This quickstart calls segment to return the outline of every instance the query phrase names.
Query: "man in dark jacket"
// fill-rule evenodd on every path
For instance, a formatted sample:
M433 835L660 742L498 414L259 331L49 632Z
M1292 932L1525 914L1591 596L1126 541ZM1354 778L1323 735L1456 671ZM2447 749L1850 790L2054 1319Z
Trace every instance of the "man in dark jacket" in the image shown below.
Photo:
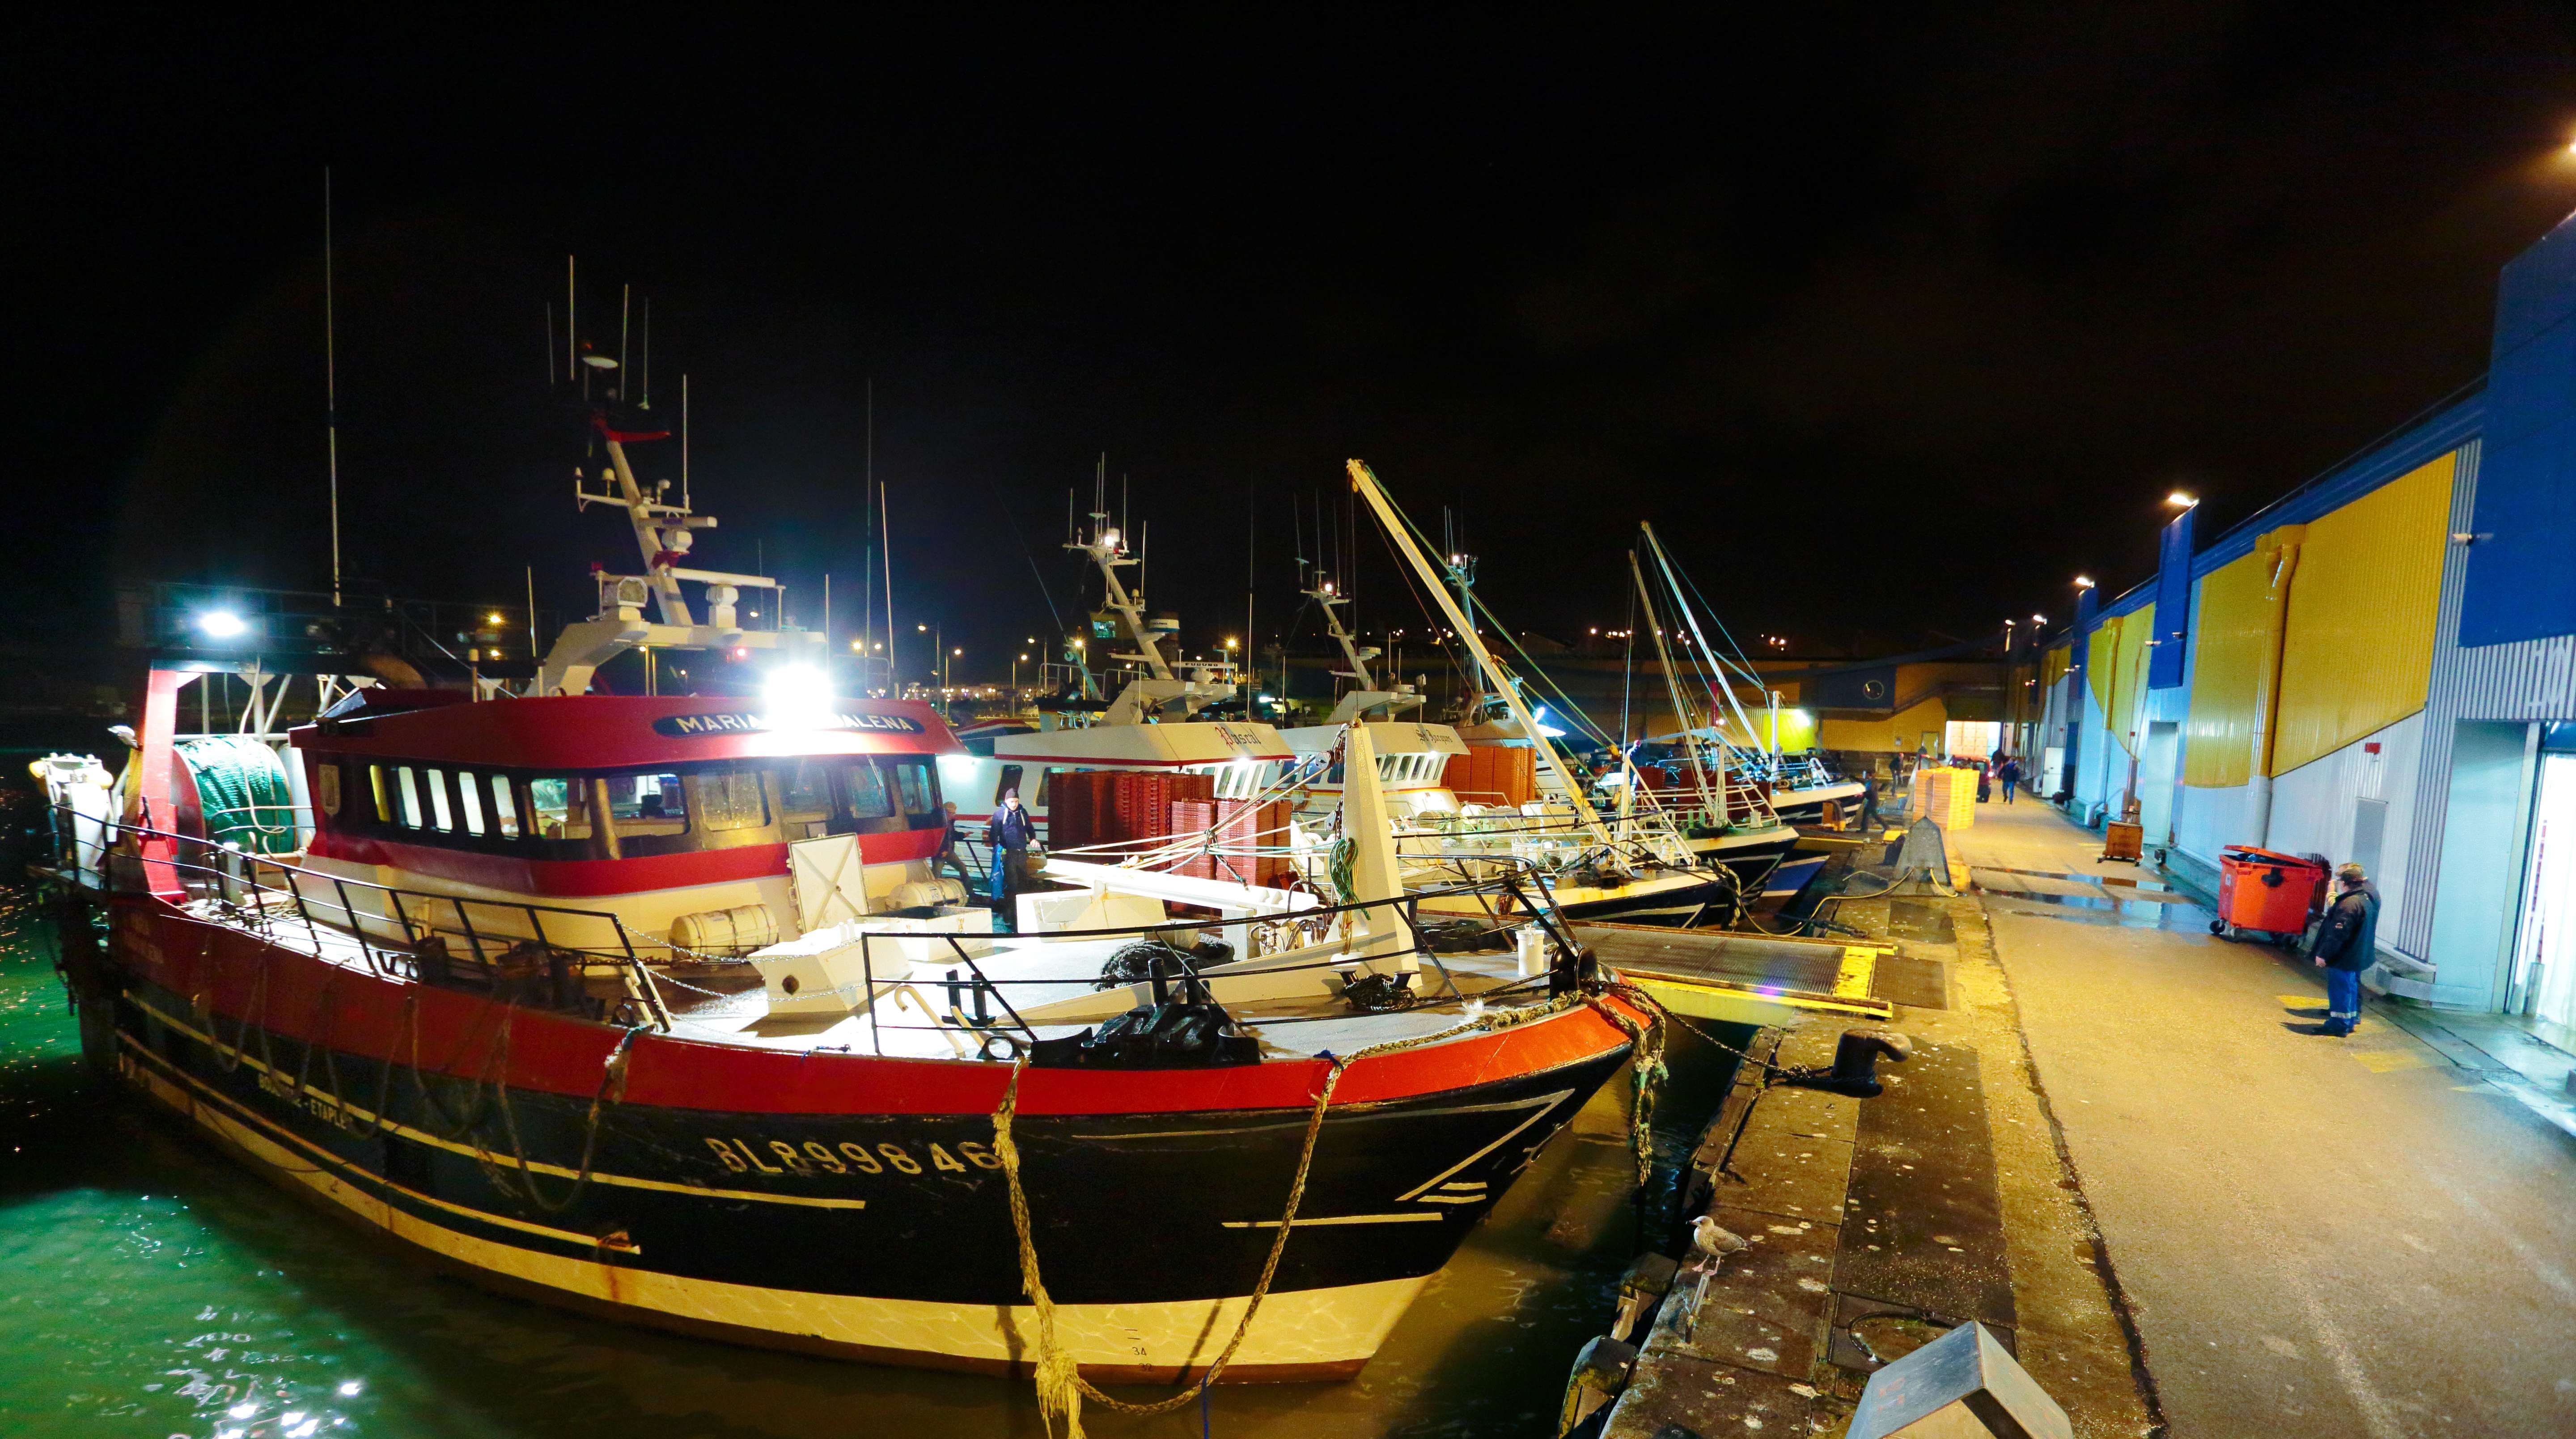
M2351 1035L2358 1023L2361 997L2360 974L2375 962L2375 926L2381 898L2359 864L2346 863L2337 870L2338 895L2323 918L2312 952L2313 962L2326 970L2328 1010L2323 1022L2315 1026L2294 1026L2302 1032L2339 1037Z
M997 913L1006 926L1014 926L1013 892L1025 887L1023 873L1036 833L1033 818L1022 805L1016 789L1004 790L1001 804L988 825L994 852L992 884Z

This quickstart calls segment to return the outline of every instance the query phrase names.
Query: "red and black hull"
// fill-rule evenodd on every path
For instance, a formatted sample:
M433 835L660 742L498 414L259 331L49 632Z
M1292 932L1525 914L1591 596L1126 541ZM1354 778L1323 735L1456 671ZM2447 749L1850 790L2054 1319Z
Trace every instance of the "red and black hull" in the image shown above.
M108 945L74 975L83 1004L111 1011L114 1025L84 1024L130 1084L181 1112L275 1179L353 1220L516 1292L666 1328L857 1358L1005 1371L1027 1365L1032 1332L991 1123L1008 1067L723 1045L616 1028L344 967L139 897L116 901ZM1066 1343L1087 1372L1106 1379L1170 1378L1204 1366L1230 1335L1274 1238L1326 1062L1306 1059L1208 1071L1027 1070L1014 1129L1041 1259ZM1297 1379L1355 1373L1411 1297L1534 1156L1626 1058L1627 1034L1599 1012L1579 1007L1529 1025L1363 1060L1347 1071L1322 1130L1296 1233L1230 1379Z

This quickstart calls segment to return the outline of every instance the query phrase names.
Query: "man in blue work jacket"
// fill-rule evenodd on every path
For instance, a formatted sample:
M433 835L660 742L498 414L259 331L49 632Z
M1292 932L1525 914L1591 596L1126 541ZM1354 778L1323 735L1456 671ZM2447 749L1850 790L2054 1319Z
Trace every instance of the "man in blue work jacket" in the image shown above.
M2337 897L2324 916L2312 952L2313 962L2325 969L2329 1007L2322 1023L2312 1026L2292 1026L2301 1032L2338 1037L2351 1035L2358 1023L2361 997L2360 974L2375 962L2375 927L2381 899L2360 865L2348 862L2337 869Z
M994 852L992 883L997 913L1004 924L1015 928L1014 893L1029 887L1024 872L1036 834L1033 816L1023 807L1016 789L1004 790L1001 805L990 821L989 832Z

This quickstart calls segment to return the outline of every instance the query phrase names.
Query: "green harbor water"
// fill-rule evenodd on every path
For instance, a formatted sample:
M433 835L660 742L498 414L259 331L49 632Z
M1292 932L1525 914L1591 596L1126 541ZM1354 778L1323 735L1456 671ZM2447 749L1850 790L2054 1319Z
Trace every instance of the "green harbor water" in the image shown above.
M0 890L0 1436L23 1439L111 1435L182 1439L317 1439L321 1436L795 1436L1037 1436L1044 1432L1026 1382L864 1366L678 1339L501 1298L427 1270L275 1189L183 1131L179 1123L88 1079L53 964L50 928L31 893ZM1232 1437L1549 1435L1574 1351L1605 1325L1633 1241L1623 1073L1559 1137L1422 1295L1364 1374L1348 1384L1219 1387L1211 1397L1206 1432ZM1676 1042L1664 1147L1679 1146L1727 1078L1724 1056L1686 1039ZM1137 1420L1091 1409L1085 1427L1101 1436L1198 1434L1198 1412Z

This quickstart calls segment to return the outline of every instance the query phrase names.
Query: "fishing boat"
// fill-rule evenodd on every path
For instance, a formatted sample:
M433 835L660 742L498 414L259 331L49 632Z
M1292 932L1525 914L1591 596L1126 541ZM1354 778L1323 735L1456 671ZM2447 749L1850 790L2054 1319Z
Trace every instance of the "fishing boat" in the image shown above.
M1463 742L1526 755L1535 793L1518 803L1425 816L1426 840L1406 847L1417 863L1445 864L1463 878L1502 859L1545 866L1554 876L1548 890L1562 913L1569 917L1684 926L1725 921L1741 911L1748 885L1732 866L1694 854L1689 838L1655 806L1629 807L1606 819L1596 808L1522 692L1522 681L1485 644L1472 617L1478 611L1463 558L1440 568L1418 542L1413 528L1367 466L1353 459L1346 470L1400 559L1410 567L1469 656L1485 689L1458 733ZM1484 719L1488 705L1500 714Z
M1822 856L1791 857L1800 835L1776 810L1770 787L1717 730L1718 715L1730 711L1747 734L1752 729L1724 671L1730 666L1724 653L1711 645L1680 574L1647 522L1628 560L1644 623L1630 628L1647 634L1671 707L1684 728L1668 738L1673 754L1655 770L1640 769L1634 744L1624 748L1615 788L1621 801L1667 810L1690 838L1693 851L1707 861L1726 864L1745 879L1747 895L1775 899L1794 895L1823 864ZM1673 652L1675 643L1693 641L1688 674ZM1739 653L1731 666L1739 676L1759 681Z
M481 1283L539 1301L699 1336L871 1361L1018 1373L1071 1362L1089 1380L1305 1380L1356 1374L1428 1279L1627 1054L1648 1022L1547 918L1511 951L1451 957L1433 993L1418 983L1417 897L1404 894L1365 725L1348 733L1347 889L1336 897L1103 863L1019 904L1010 934L930 866L945 828L941 764L966 753L932 707L833 694L816 637L738 625L734 598L763 577L691 569L674 537L713 523L636 478L626 451L646 438L595 415L603 499L627 511L643 573L600 577L600 611L566 628L526 684L400 689L348 680L344 661L267 655L257 622L154 655L118 807L70 794L95 767L62 764L62 852L46 873L86 1058L293 1195ZM598 667L642 646L733 651L768 666L760 697L593 694ZM185 690L263 675L231 733L181 730ZM305 678L316 713L287 724L281 696Z
M1149 618L1142 586L1129 573L1142 567L1098 497L1088 525L1067 538L1066 547L1087 559L1102 589L1100 621L1071 653L1069 695L1048 707L1043 726L1005 719L980 727L967 749L941 766L962 824L987 826L1005 794L1017 794L1052 847L1068 840L1059 784L1072 775L1094 773L1181 776L1200 782L1188 794L1232 805L1259 796L1297 754L1272 726L1254 719L1213 717L1238 707L1243 688L1231 662L1175 663L1162 649L1172 626ZM1168 830L1168 814L1158 812L1140 829L1157 838ZM1121 641L1127 650L1092 653L1093 641ZM1072 837L1077 846L1092 838L1087 828ZM1104 681L1116 681L1115 693L1103 698Z

